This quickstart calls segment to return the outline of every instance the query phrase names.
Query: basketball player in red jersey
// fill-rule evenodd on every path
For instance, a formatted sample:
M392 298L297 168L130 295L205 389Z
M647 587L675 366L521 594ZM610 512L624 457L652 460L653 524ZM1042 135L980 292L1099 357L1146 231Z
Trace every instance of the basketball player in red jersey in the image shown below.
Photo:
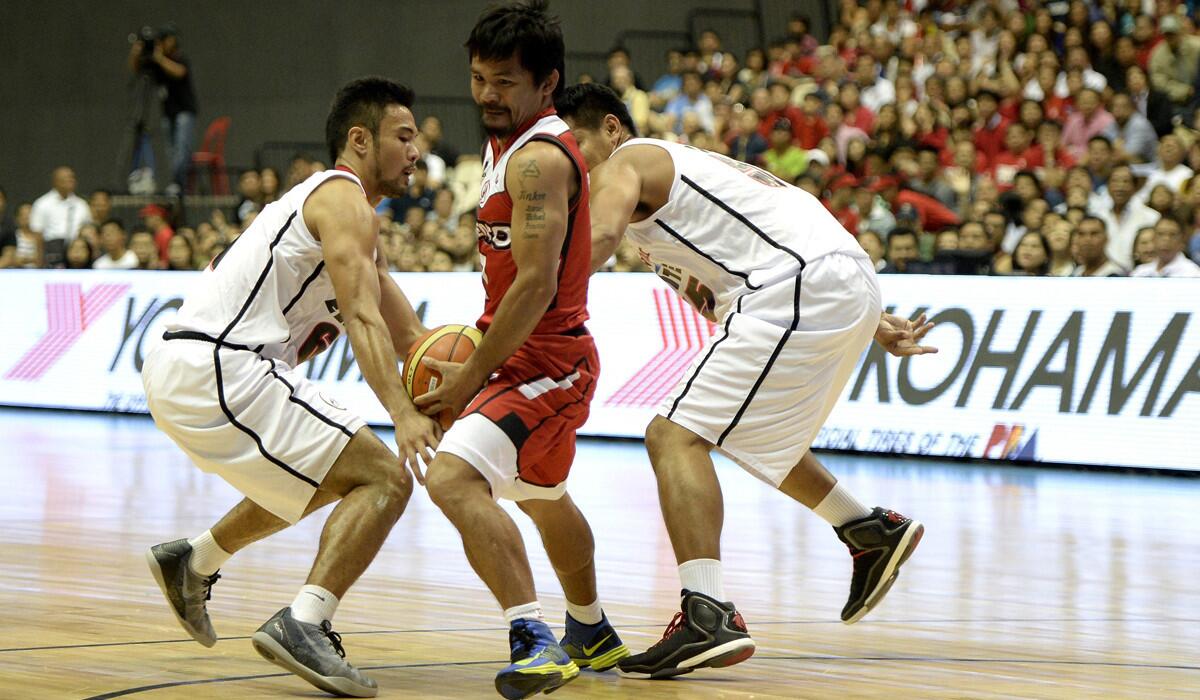
M597 597L591 528L564 489L575 450L575 432L586 421L599 370L595 343L584 325L591 254L586 163L565 123L556 116L552 103L562 84L564 47L558 20L548 15L545 0L527 0L491 8L482 15L468 38L472 93L490 137L483 154L484 176L476 220L487 302L477 325L486 333L475 353L462 365L425 360L444 376L441 386L416 401L429 416L448 409L460 417L444 437L424 479L432 499L460 531L470 563L500 603L510 627L511 663L496 676L496 689L507 698L520 698L559 687L577 676L581 665L604 671L629 653L603 614ZM510 498L536 522L568 602L566 635L560 644L544 621L521 536L514 522L495 500Z

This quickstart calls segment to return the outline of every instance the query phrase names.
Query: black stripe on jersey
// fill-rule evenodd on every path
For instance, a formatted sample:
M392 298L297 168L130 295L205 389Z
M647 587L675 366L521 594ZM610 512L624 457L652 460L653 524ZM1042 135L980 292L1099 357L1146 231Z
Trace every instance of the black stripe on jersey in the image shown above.
M584 166L579 163L566 145L557 137L549 134L541 133L530 137L525 145L535 141L540 141L550 143L561 149L568 158L576 171L579 182L579 187L574 197L569 199L569 209L574 210L582 195L584 187L584 180L587 171Z
M666 232L685 246L694 252L715 265L730 275L740 278L749 289L756 290L762 286L755 286L750 283L748 273L733 270L700 249L660 219L655 218L655 223Z
M785 252L799 262L802 270L806 264L805 260L796 252L778 243L739 212L733 209L720 199L703 188L686 176L681 175L681 181L715 204L724 211L738 220L766 242L777 249Z
M282 313L286 316L293 306L300 300L310 284L316 279L324 267L325 261L321 260L309 277L305 279L296 295L284 308Z
M306 402L295 396L295 389L291 384L278 374L274 368L274 363L272 360L272 368L269 373L283 384L289 391L289 400L299 405L315 417L325 423L339 430L349 438L353 438L353 433L345 426L322 414Z
M793 321L784 333L749 393L729 425L720 436L716 444L720 446L737 425L747 409L771 368L799 322L799 306L802 278L798 275L795 280Z
M729 329L734 313L729 313L723 329L723 336L711 344L708 351L688 380L683 390L673 403L671 408L666 417L670 420L682 400L691 388L694 381L712 355L718 345L729 337Z
M569 213L566 232L560 253L555 294L546 311L554 310L557 306L562 277L565 272L567 256L573 236L577 210L578 209L572 208Z
M285 233L290 227L298 212L294 210L269 246L267 263L239 312L217 339L218 343L214 348L214 368L216 376L218 400L222 411L233 426L250 437L255 443L264 458L301 480L315 488L319 487L319 483L309 478L267 452L260 437L251 429L238 421L226 402L220 360L221 345L243 317L259 292L271 269L273 262L273 252Z

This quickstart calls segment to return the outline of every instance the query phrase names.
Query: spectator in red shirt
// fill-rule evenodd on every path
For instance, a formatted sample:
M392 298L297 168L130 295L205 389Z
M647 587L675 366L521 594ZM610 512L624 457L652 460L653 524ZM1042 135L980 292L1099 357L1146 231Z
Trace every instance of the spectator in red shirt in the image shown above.
M996 93L989 91L981 91L976 98L977 112L977 122L974 131L974 140L977 151L984 156L989 167L994 159L1003 148L1003 143L1007 122L998 112L999 102L999 97Z
M830 196L827 206L829 210L844 228L852 234L857 234L859 221L858 215L853 206L854 196L854 190L859 184L855 176L844 174L835 179L829 186Z
M804 98L803 107L797 120L793 121L793 131L799 142L800 147L809 150L816 148L822 139L830 134L830 129L821 114L823 105L820 96L815 92L810 92Z
M160 263L165 266L168 259L168 250L170 240L175 233L167 221L167 210L156 204L148 204L140 210L139 214L146 226L153 234L155 245L159 255Z
M928 231L936 231L946 227L959 225L960 217L953 211L932 197L905 189L900 189L899 181L891 177L880 177L871 185L872 190L879 194L897 211L906 204L911 205L916 211L921 229Z
M856 128L868 134L873 133L875 117L873 113L860 103L860 92L858 87L855 83L849 82L841 86L838 93L838 101L844 112L844 123L851 127Z
M776 121L782 118L786 118L791 122L793 129L793 137L798 140L800 135L796 126L799 120L804 118L800 109L790 103L791 89L785 84L781 82L774 82L769 88L769 109L762 117L759 126L759 134L768 139Z
M1032 148L1032 134L1023 122L1013 122L1006 128L1004 147L991 162L991 173L1002 190L1012 187L1014 178L1017 172L1042 166L1039 159L1040 153Z

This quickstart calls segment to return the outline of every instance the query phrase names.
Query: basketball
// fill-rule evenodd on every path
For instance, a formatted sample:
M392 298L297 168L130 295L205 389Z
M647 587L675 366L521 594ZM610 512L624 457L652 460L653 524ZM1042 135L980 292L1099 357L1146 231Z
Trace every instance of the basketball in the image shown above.
M483 334L476 328L459 324L450 324L437 327L431 330L412 345L408 352L404 365L404 377L405 387L410 396L415 398L435 389L442 378L440 373L424 365L421 361L427 357L442 361L460 363L465 362L482 340ZM456 417L444 412L438 417L443 429L448 429Z

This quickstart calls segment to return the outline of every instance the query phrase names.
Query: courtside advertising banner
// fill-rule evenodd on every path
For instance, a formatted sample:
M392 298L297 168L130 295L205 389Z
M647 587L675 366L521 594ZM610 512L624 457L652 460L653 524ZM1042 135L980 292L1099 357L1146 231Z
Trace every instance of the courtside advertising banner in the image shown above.
M1200 318L1200 280L933 277L881 276L885 307L906 318L925 311L938 325L925 339L941 352L899 360L871 345L813 446L841 450L1191 470L1200 470ZM0 274L4 334L0 338L0 404L125 412L146 412L140 376L141 364L201 273L118 271L7 271ZM591 283L589 327L598 344L603 369L590 418L582 434L640 438L660 401L703 354L714 327L652 274L598 274ZM395 274L426 325L474 322L482 306L482 288L477 273ZM358 371L344 335L305 365L307 374L325 394L378 425L388 419Z

